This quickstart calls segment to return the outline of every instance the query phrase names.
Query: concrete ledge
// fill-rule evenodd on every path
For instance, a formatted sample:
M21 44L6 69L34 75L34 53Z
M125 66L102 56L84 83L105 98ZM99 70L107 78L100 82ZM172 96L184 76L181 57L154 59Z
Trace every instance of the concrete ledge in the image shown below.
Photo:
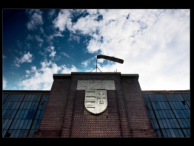
M145 90L141 92L143 93L141 94L170 94L170 93L174 94L183 93L190 94L190 90Z
M51 93L50 92L50 90L3 90L4 95L6 93L22 93L26 94L24 93L31 94L32 93L33 94L37 93L38 94L42 93L47 94Z
M77 74L82 75L102 75L107 74L105 75L109 74L112 75L117 74L121 74L121 72L71 72L72 75L76 74L77 76Z

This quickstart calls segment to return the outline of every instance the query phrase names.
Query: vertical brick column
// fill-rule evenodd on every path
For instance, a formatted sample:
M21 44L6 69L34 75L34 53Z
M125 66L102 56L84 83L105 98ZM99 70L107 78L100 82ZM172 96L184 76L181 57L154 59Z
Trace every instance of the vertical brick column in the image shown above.
M64 115L63 122L61 137L71 137L72 122L73 118L74 108L74 104L76 89L77 85L77 81L76 79L72 77L71 82L70 91L69 95L67 99L67 104Z
M67 99L69 93L69 89L71 81L71 80L66 77L67 78L58 78L54 79L54 80L49 97L46 105L45 109L40 125L38 132L39 133L36 133L34 137L61 137L61 132L64 118Z
M120 79L121 79L120 76L120 75L115 78L115 83L117 95L117 99L118 111L120 119L120 124L122 132L122 137L131 137L131 135L128 119L127 110L124 96L122 91L122 87Z
M156 137L157 135L155 131L153 130L149 116L148 111L146 107L146 104L143 98L140 86L138 80L138 75L130 76L130 75L128 76L121 76L121 82L123 90L123 94L125 99L128 117L129 125L131 132L131 137Z

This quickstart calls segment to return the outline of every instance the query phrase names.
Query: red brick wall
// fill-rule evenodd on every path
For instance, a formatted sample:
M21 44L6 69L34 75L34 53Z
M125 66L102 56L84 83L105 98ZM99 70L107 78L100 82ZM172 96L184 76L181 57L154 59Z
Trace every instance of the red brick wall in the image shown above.
M116 74L100 74L96 75L92 74L72 74L70 79L55 79L53 84L49 98L43 116L39 130L39 133L34 136L36 137L155 137L156 134L152 128L151 123L141 91L137 77L135 78L132 77L128 78L120 76L117 72ZM98 115L94 115L85 110L84 104L85 92L84 90L76 90L78 80L114 80L115 84L116 90L107 90L108 102L108 106L106 111Z
M33 136L36 137L60 137L61 135L62 128L65 112L66 101L69 93L69 86L70 88L71 80L69 79L55 79L53 83L49 97L45 108L41 122L38 133Z
M121 83L122 83L123 94L125 99L125 104L126 102L128 117L129 125L131 132L131 137L157 137L157 135L155 131L153 129L150 118L149 117L148 111L146 107L146 104L143 98L140 86L138 81L137 78L133 77L122 77Z

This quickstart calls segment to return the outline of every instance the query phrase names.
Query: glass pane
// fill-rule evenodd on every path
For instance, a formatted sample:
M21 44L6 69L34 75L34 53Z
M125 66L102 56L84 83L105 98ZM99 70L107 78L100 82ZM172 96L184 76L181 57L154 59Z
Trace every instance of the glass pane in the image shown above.
M178 133L179 133L180 137L184 137L183 132L182 133L181 129L177 129Z
M158 119L159 125L162 130L164 127L162 122L161 119Z
M187 132L190 138L190 129L186 129Z
M43 115L44 111L41 111L39 119L41 119Z
M12 120L13 119L9 119L5 127L5 129L8 129L10 127Z
M180 137L179 133L177 129L173 129L174 133L175 133L176 137Z
M30 108L30 110L33 110L35 103L36 102L32 102Z
M175 123L175 128L180 128L180 127L176 119L173 119L174 125Z
M2 137L4 137L7 131L7 129L5 130L3 130Z
M162 137L160 130L156 130L158 137Z
M165 129L167 134L167 137L172 137L171 133L169 129Z
M29 136L27 137L33 137L34 133L34 130L30 130Z
M169 129L172 136L172 137L176 137L175 133L174 133L173 129Z
M25 119L21 129L26 129L28 121L29 120Z
M35 129L37 122L37 120L34 120L32 125L31 129Z
M174 110L174 111L176 118L181 118L181 116L179 116L178 110Z
M19 118L20 114L21 114L21 110L20 109L17 113L15 118Z
M162 112L165 119L167 119L168 118L166 113L165 110L161 110L161 112Z
M168 128L167 124L165 120L166 119L161 119L161 120L163 124L164 128Z
M18 129L18 127L20 123L21 119L17 119L17 121L13 129Z
M153 119L151 120L153 128L155 129L159 129L157 122L155 119Z
M20 130L19 136L17 137L22 137L23 136L24 130Z
M42 111L38 110L36 114L35 120L36 119L38 119L40 115L40 112Z
M177 119L181 127L182 128L186 128L187 127L186 124L183 120L184 119Z
M29 111L26 118L31 119L33 119L35 112L35 110L31 110L33 111Z
M28 120L28 122L26 128L27 129L29 129L31 125L32 121L32 119Z
M22 103L19 109L21 110L24 109L24 106L26 102L22 102Z
M18 109L20 105L20 102L15 102L17 103L15 109Z
M42 120L37 120L36 128L34 129L38 129L40 125L41 121Z
M19 125L18 129L22 129L22 127L24 123L24 119L21 119L21 121Z
M190 94L182 94L185 100L189 100L190 102Z
M160 116L160 118L162 118L163 120L164 116L162 110L158 110L158 112Z
M190 108L190 101L186 101L187 104ZM185 109L190 109L186 106L185 104Z
M5 101L8 94L3 94L3 103Z
M23 119L26 119L28 112L28 110L25 110L23 117Z
M32 102L28 102L26 108L26 109L30 109L30 108L32 104Z
M190 128L190 121L187 119L182 119L186 126L186 128Z
M27 137L28 131L30 130L24 130L23 136L21 137Z
M12 102L11 101L7 109L11 109L14 103Z
M8 119L4 119L6 120L3 122L3 129L5 129L5 127L8 121Z
M183 131L186 137L190 137L190 136L187 130L185 129L183 129Z
M14 137L14 136L16 132L16 130L12 130L10 137Z
M165 119L166 123L168 127L168 128L172 128L171 124L169 120L170 119Z
M159 112L158 114L158 110L155 110L156 117L159 119L161 118Z
M162 102L158 102L158 103L160 107L160 109L166 109L163 107L163 103Z
M165 129L161 129L164 137L168 137L167 133L166 133Z
M20 130L17 130L14 136L14 137L18 137L19 136Z

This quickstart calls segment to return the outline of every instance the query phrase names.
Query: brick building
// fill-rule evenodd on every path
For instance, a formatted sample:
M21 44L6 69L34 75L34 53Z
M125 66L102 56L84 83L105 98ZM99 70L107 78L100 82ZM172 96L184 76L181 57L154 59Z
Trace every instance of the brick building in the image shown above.
M138 80L139 74L122 74L118 72L87 73L77 72L73 72L70 74L53 74L54 81L50 91L3 91L3 137L190 137L190 90L180 91L142 91ZM93 113L88 109L97 110L97 96L95 93L100 92L106 95L98 102L107 103L107 106L102 104L105 110L97 113ZM95 96L86 96L90 91L94 92ZM87 98L91 104L85 103Z

